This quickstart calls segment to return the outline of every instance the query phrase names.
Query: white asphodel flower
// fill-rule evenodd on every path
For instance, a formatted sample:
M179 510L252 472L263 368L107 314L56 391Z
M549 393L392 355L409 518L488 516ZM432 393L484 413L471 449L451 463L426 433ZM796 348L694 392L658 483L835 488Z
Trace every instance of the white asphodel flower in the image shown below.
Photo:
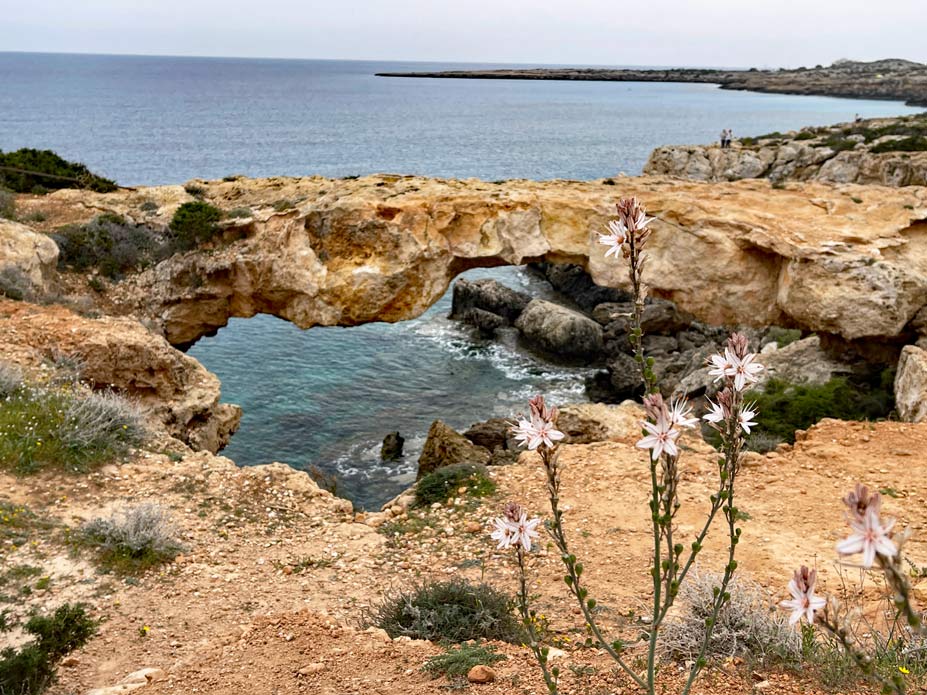
M652 460L656 461L664 452L671 456L678 456L678 448L675 441L681 433L673 427L673 423L660 416L655 424L648 421L642 421L641 424L648 434L635 444L639 448L651 450Z
M895 523L894 518L883 524L880 518L877 505L871 505L861 518L851 518L847 521L854 532L849 537L837 544L837 551L842 555L853 555L859 553L863 554L862 567L871 568L875 561L877 554L890 559L899 553L896 545L891 539L890 533Z
M537 528L541 520L537 518L528 519L526 513L523 511L515 525L515 531L513 537L513 545L521 544L522 548L528 553L531 549L533 540L539 536Z
M758 374L764 369L763 365L756 361L757 354L753 353L748 353L741 358L737 357L727 349L725 357L731 362L731 367L728 374L734 378L734 386L736 390L743 391L748 383L753 384L759 380Z
M605 254L606 258L611 255L617 256L622 252L625 245L628 241L627 230L623 224L617 220L613 220L608 223L609 233L605 234L598 234L598 242L609 247Z
M514 538L516 527L515 523L503 517L492 518L491 523L494 529L490 537L498 542L498 549L506 549L510 547L514 544Z
M757 415L757 411L749 407L744 407L739 414L738 418L740 425L745 432L745 433L750 434L750 428L758 424L758 423L752 420Z
M542 444L549 448L553 448L555 442L564 439L565 435L554 427L552 423L533 414L529 419L520 419L515 426L511 428L516 440L530 450L535 450Z
M691 417L691 408L685 399L679 399L674 401L671 405L669 413L669 419L672 425L676 427L692 428L699 424L698 418Z
M712 402L709 398L708 402L710 406L709 412L702 416L703 419L713 424L718 424L726 419L726 415L723 406L719 403Z
M714 354L710 356L710 365L712 368L708 371L709 376L714 376L716 381L729 377L733 366L726 355L718 354Z
M788 586L792 599L780 602L780 606L791 611L789 625L797 624L803 617L810 625L814 620L814 613L826 606L825 598L815 596L814 587L816 580L816 571L803 566L795 572L794 577L789 582Z

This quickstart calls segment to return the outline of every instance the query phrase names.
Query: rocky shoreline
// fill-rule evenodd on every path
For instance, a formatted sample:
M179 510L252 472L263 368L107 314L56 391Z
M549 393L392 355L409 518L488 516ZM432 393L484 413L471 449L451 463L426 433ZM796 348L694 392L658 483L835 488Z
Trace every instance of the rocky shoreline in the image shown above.
M384 77L462 79L497 79L586 81L714 83L724 89L786 94L829 96L851 98L898 100L913 106L927 106L927 65L901 59L887 59L869 62L839 61L827 67L769 70L726 70L690 68L656 69L547 68L402 72L383 72L376 75Z
M908 117L871 119L822 127L810 127L797 131L739 138L728 148L711 145L666 145L654 150L644 168L645 175L666 175L711 182L758 178L764 178L780 184L787 181L814 181L903 187L927 185L927 115L917 115Z

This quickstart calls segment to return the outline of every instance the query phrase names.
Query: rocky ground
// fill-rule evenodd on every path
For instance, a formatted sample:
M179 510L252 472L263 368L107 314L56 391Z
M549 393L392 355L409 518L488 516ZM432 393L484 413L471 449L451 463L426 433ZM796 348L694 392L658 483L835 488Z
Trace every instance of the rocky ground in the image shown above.
M175 347L237 317L267 310L304 326L407 318L428 306L460 271L478 265L533 262L568 299L554 307L491 283L459 283L454 313L483 331L516 330L537 349L603 364L613 401L624 397L615 381L628 371L614 363L627 353L627 294L595 243L617 195L638 194L659 218L651 243L654 296L646 311L649 350L658 358L667 390L699 384L698 351L718 344L717 323L750 323L772 371L838 373L854 360L828 363L827 340L858 356L901 355L895 393L902 422L854 423L826 421L767 454L747 453L741 488L744 536L741 570L768 590L770 603L782 598L791 572L801 562L817 565L826 589L843 592L848 573L834 565L834 543L844 532L839 499L857 480L884 491L887 511L913 532L907 548L916 568L927 566L926 424L927 374L927 251L924 246L925 189L807 184L783 191L760 181L708 184L654 177L613 181L491 184L379 176L337 181L319 178L216 181L102 194L68 191L16 200L29 224L0 221L1 280L13 272L26 301L0 300L0 355L36 373L68 360L92 386L111 387L142 402L154 437L125 463L104 465L88 474L0 475L0 552L6 605L16 614L82 600L103 620L98 637L64 661L53 693L111 695L143 687L153 693L439 692L453 685L419 670L440 646L392 639L363 625L364 611L394 588L457 575L515 590L513 558L496 551L485 526L506 499L517 499L539 515L546 509L543 474L531 455L518 456L493 421L460 435L436 424L435 458L479 456L498 488L493 497L478 499L462 488L448 503L414 510L405 494L381 512L359 513L283 463L244 469L215 454L234 430L240 411L221 402L218 380ZM563 450L565 521L610 631L632 639L647 612L648 561L647 468L636 442L639 412L632 404L565 407L562 426L571 436ZM47 233L112 212L160 234L181 202L210 201L227 214L211 241L119 279L58 268L59 249ZM137 577L104 570L93 551L75 544L73 532L83 521L150 500L169 508L186 550L173 561ZM531 554L532 592L561 650L565 693L633 693L597 650L577 646L583 636L549 543ZM699 684L697 693L822 692L820 674L731 659L714 665ZM693 535L712 483L714 452L704 441L686 439L679 535ZM472 687L491 693L543 693L543 685L524 648L498 645L508 659L496 665L496 682ZM792 352L769 339L765 327L778 322L803 332ZM701 563L706 570L720 563L721 541L711 536ZM880 592L872 586L850 598L868 610L878 605ZM682 675L671 662L660 673L670 693Z
M269 693L440 692L445 681L433 681L419 670L427 657L440 652L439 646L391 639L362 625L362 611L393 587L453 576L487 580L510 591L515 588L512 558L495 550L484 524L505 499L518 499L536 514L546 509L542 470L529 453L513 465L490 468L499 492L479 502L462 493L445 506L354 516L348 504L318 489L307 476L280 465L240 469L228 460L203 452L176 460L155 453L84 476L48 475L23 479L0 475L3 501L27 506L37 517L25 527L29 541L16 548L3 544L3 568L26 564L40 567L50 580L15 607L16 612L69 600L86 600L103 620L99 636L65 662L53 693L85 693L93 688L113 686L141 668L159 669L149 692ZM927 470L920 455L927 447L927 425L824 421L793 446L764 456L748 455L741 486L741 507L749 514L739 555L742 571L769 589L771 599L782 599L791 570L801 562L817 564L825 589L837 592L842 584L832 545L844 532L839 497L858 479L890 492L885 509L914 533L906 549L921 567L927 562ZM646 615L648 539L646 465L633 443L636 438L635 411L617 405L627 427L608 441L564 447L564 497L568 530L579 555L587 559L590 590L605 608L604 619L617 634L634 633L634 615ZM154 499L170 509L188 550L174 562L136 579L99 573L90 554L70 547L63 530L121 505ZM560 579L559 557L544 542L531 557L532 592L563 648L564 680L564 693L634 692L625 679L613 676L599 651L569 646L581 639L577 617ZM731 661L708 670L696 693L820 692L813 674ZM713 458L706 444L691 438L685 448L684 492L678 532L692 534L713 483ZM496 665L496 683L473 687L488 693L540 693L544 689L525 649L499 645L509 659ZM700 565L706 569L719 565L721 540L711 535ZM668 685L678 678L671 665L664 676Z
M927 116L918 115L909 117L873 119L822 127L810 127L786 133L776 133L736 139L728 149L714 145L671 145L659 147L653 151L644 169L646 174L675 176L704 181L728 181L752 178L767 178L778 184L787 181L821 181L839 183L874 184L894 187L927 185Z
M899 100L914 105L927 105L927 65L901 59L887 59L869 62L839 61L827 67L820 65L810 68L767 70L655 69L549 68L383 73L379 76L394 77L592 81L677 82L716 83L725 89L791 94L801 94L859 98Z

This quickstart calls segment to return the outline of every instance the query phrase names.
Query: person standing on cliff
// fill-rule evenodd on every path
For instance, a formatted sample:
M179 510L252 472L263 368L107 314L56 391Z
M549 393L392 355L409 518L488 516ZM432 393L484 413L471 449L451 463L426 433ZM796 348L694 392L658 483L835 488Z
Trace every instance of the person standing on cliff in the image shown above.
M727 129L723 129L721 132L720 137L720 146L722 149L726 148Z
M731 128L727 128L726 144L726 148L730 148L732 143L733 136L733 132Z

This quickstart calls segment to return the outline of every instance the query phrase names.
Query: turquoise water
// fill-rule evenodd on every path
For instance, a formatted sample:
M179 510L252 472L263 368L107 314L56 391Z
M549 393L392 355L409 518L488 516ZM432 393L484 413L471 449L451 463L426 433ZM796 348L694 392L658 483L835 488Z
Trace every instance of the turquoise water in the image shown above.
M376 71L457 68L468 66L407 63L52 55L0 53L0 149L51 148L125 184L174 183L197 177L321 174L335 176L382 172L477 178L589 178L639 173L651 150L661 144L711 142L725 126L744 136L866 117L918 112L899 103L722 91L711 85L402 79L373 77ZM512 414L530 394L542 390L558 401L582 400L582 370L539 363L512 339L487 343L446 319L450 299L446 297L421 318L393 325L375 324L349 329L317 327L305 332L269 316L233 321L215 336L200 340L189 352L222 378L224 399L244 406L244 421L225 453L244 466L280 460L299 467L315 466L338 476L340 491L363 506L376 506L398 492L414 477L415 461L430 422L438 416L459 429L484 418ZM384 434L397 428L407 439L407 458L398 464L380 465L377 448ZM467 273L498 278L507 284L549 293L547 284L519 268Z

